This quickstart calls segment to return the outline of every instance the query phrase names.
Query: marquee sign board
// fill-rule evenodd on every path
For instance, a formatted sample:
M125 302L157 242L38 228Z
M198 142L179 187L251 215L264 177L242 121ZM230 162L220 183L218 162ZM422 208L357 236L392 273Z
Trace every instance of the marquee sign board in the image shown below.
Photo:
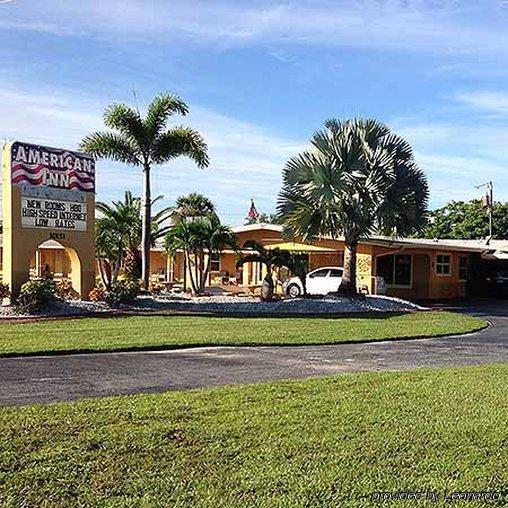
M95 176L95 161L91 156L77 152L15 141L4 146L2 162L3 222L3 280L9 283L12 292L15 297L22 283L27 280L30 258L39 245L50 239L59 241L68 253L71 263L70 275L74 288L85 298L93 287L95 274L94 244Z
M94 192L95 188L95 162L90 156L80 153L17 142L11 145L11 184L21 188L21 224L23 228L43 228L84 231L86 227L87 215L85 193Z
M86 230L87 213L85 204L68 201L60 201L37 198L33 198L22 196L21 203L21 223L24 228L39 228L66 229L83 231Z

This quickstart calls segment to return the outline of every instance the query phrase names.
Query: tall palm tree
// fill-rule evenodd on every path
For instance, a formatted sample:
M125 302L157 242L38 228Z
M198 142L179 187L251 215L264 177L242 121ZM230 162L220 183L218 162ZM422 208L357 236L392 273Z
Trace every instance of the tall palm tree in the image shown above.
M164 164L180 156L186 156L195 161L198 166L202 168L208 165L207 145L200 134L191 128L183 127L168 127L168 120L174 114L187 115L188 106L176 95L164 93L155 97L148 107L147 115L143 118L137 110L125 104L113 104L104 111L103 122L111 131L95 132L85 137L79 146L82 150L96 157L118 161L141 168L143 172L142 231L142 276L144 288L148 288L150 271L151 216L151 185L150 181L151 169L154 164Z
M360 239L378 233L393 235L408 235L419 231L425 226L427 217L428 187L425 175L416 165L410 145L381 122L369 119L354 119L342 121L332 119L325 123L325 129L316 133L311 140L312 149L290 159L283 170L283 185L279 197L278 208L287 236L299 236L305 239L319 236L344 237L344 274L339 291L344 294L356 294L356 269L357 247Z
M216 214L208 217L198 217L191 221L180 220L167 234L165 238L165 247L168 255L173 257L178 250L183 250L186 269L189 275L193 295L203 294L210 272L211 260L213 255L219 253L228 246L236 250L236 242L234 234L230 228L221 224Z
M264 264L267 270L261 286L261 298L265 301L272 301L274 293L273 268L276 267L288 266L288 257L287 252L282 251L278 248L270 249L265 248L261 243L254 240L247 240L242 248L252 250L253 252L242 256L237 262L237 268L248 262L256 262Z
M101 225L101 229L109 228L122 244L122 251L124 254L123 262L126 273L135 278L140 278L141 258L140 254L142 223L140 214L141 208L141 199L135 196L129 191L125 191L123 200L114 201L110 204L100 201L96 203L96 209L101 213L102 218L109 219ZM170 227L169 220L172 210L171 206L163 208L152 217L152 222L150 240L152 246L157 239L161 238L166 234ZM152 206L164 197L159 194L152 202Z

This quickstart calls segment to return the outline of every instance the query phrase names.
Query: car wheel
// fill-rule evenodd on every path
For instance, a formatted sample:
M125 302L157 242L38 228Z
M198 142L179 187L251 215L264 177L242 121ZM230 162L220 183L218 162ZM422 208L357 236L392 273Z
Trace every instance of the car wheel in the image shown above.
M296 284L291 284L287 289L287 294L292 298L296 298L300 296L301 295L301 291L300 287Z

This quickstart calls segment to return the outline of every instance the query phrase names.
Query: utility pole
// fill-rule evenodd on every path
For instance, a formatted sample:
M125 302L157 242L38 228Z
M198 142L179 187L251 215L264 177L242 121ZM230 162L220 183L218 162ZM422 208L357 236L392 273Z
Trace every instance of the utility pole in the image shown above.
M487 246L488 245L493 236L493 208L494 204L493 195L493 184L491 180L485 183L475 187L478 188L486 187L486 195L482 198L482 202L484 206L487 210L488 219L489 223L489 235L486 241Z
M488 206L489 226L489 243L493 236L493 204L494 206L493 197L493 185L492 181L489 181L487 185Z

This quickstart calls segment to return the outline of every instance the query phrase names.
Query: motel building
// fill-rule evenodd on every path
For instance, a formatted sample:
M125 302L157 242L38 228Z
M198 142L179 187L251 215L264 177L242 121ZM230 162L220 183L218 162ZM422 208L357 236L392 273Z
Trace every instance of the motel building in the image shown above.
M492 240L488 245L482 240L442 240L394 238L374 236L359 243L357 266L358 287L365 293L372 294L376 293L376 277L382 276L387 285L387 294L406 299L449 299L471 297L497 296L494 282L495 274L501 271L508 271L508 240ZM233 228L240 247L249 239L257 240L266 247L304 253L308 256L309 270L326 266L343 266L343 241L324 238L308 244L295 237L292 242L282 238L282 226L267 224L254 224ZM240 269L236 269L237 253L227 249L211 259L211 270L208 285L237 293L249 293L256 294L266 273L266 267L258 263L246 263ZM55 240L47 240L35 249L30 258L29 277L39 277L45 273L52 273L55 279L72 278L71 262L65 248ZM165 285L169 289L185 289L189 287L188 268L184 266L183 253L179 252L172 258L167 258L161 243L152 249L151 256L152 282ZM279 293L283 281L291 275L285 270L276 270L274 277ZM3 258L0 238L0 267Z

